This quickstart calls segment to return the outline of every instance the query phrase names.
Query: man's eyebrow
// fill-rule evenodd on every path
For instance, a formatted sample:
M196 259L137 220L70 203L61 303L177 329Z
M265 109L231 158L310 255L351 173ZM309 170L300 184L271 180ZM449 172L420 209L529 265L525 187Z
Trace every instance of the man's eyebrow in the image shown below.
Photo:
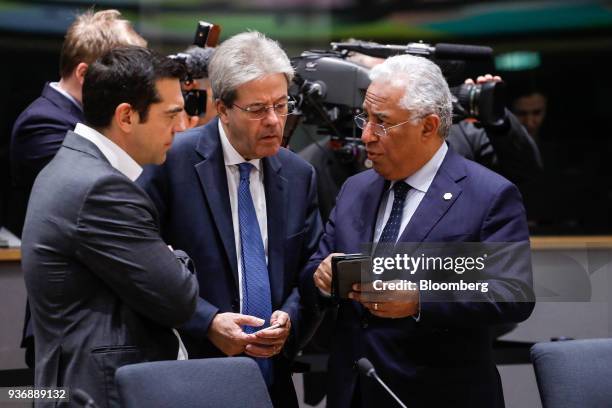
M171 108L165 111L166 114L172 114L182 112L184 108L181 106L178 106Z
M363 105L363 109L364 113L373 115L377 117L382 120L386 119L388 118L388 114L384 112L380 112L370 111L367 109L365 105Z

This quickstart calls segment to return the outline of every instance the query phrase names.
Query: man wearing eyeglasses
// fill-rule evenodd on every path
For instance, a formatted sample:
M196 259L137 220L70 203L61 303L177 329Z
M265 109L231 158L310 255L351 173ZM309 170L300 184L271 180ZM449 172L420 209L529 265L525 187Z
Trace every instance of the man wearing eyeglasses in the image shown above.
M140 180L159 210L163 238L170 244L184 249L194 260L200 285L200 297L196 313L180 331L191 358L230 356L245 354L256 359L276 407L298 406L290 375L289 362L296 349L304 317L297 288L299 273L315 249L322 230L316 199L315 170L301 158L280 146L286 117L294 110L288 95L288 85L294 75L289 59L277 43L256 32L248 32L231 37L218 47L209 65L209 71L218 117L204 127L198 127L178 135L164 165L148 169Z
M313 308L326 304L331 290L331 257L339 253L359 253L366 243L382 244L472 242L528 243L529 238L524 208L517 188L503 177L455 153L445 140L452 122L451 94L439 68L429 60L409 55L391 57L372 69L364 103L364 115L356 118L373 168L349 178L342 187L318 248L301 275L301 292L306 305ZM366 282L353 284L348 300L340 300L329 360L327 405L331 407L395 407L397 403L371 378L360 376L353 366L361 357L367 357L393 392L409 407L504 407L500 378L492 358L489 327L494 324L523 321L533 310L532 279L529 256L512 258L504 267L484 270L489 292L463 294L457 291L447 295L419 290L420 285L406 290L380 290L380 286ZM441 278L426 272L415 275L414 283L423 278Z

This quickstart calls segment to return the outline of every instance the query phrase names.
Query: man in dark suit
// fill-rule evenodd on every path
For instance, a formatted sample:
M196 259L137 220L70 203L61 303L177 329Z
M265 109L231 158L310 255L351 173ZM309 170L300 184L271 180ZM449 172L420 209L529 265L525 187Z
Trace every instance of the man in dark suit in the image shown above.
M78 122L83 122L82 101L82 87L87 67L98 58L113 48L122 45L133 45L146 46L146 41L135 32L129 21L120 18L120 13L115 10L103 10L95 13L90 10L78 16L68 29L62 47L60 58L60 81L45 84L41 95L21 113L14 123L10 143L11 189L10 196L10 215L7 227L17 235L21 236L28 201L35 178L42 169L54 156L61 146L67 131L73 130ZM30 319L29 309L26 308L23 337L21 346L26 349L26 362L30 368L34 366L34 342Z
M209 65L209 73L219 118L202 127L197 127L179 135L164 165L145 172L139 181L146 189L160 212L162 235L169 244L185 249L195 261L200 287L200 297L196 313L181 331L191 357L214 357L244 353L255 358L269 387L274 404L280 407L298 406L290 374L289 360L295 352L303 317L297 287L299 272L315 249L322 229L316 202L316 182L313 168L298 156L280 146L286 117L293 109L286 90L294 72L288 58L277 43L255 31L233 36L218 47ZM253 334L257 330L275 324L282 326Z
M180 340L173 328L187 321L195 310L198 288L196 276L186 268L190 261L184 253L173 253L159 236L157 211L145 191L133 182L139 175L144 164L162 164L176 131L183 130L183 100L180 90L181 66L140 46L115 49L90 66L85 77L83 92L86 125L78 123L74 132L69 131L57 155L41 172L34 183L25 223L22 244L22 264L31 307L36 346L35 386L79 388L90 394L100 407L119 406L113 372L122 365L155 360L184 358Z
M50 161L61 146L67 131L73 130L77 122L83 122L82 101L82 88L85 74L88 66L111 49L121 45L131 45L146 46L146 41L136 33L128 21L120 18L120 13L115 10L105 10L94 13L90 10L78 16L68 29L62 47L60 58L60 71L61 79L57 82L50 82L45 85L40 96L21 113L14 123L11 137L10 156L13 191L16 213L9 228L20 236L30 191L35 179L42 168Z
M374 168L349 178L342 188L318 249L304 270L300 281L303 299L312 308L330 303L327 297L331 289L331 259L334 253L361 253L363 244L394 245L398 242L413 243L472 242L522 243L528 246L528 231L520 194L515 186L497 174L453 152L445 142L451 123L451 94L438 67L427 59L404 55L388 59L370 72L372 82L366 93L363 115L355 119L363 130L362 138ZM488 284L488 292L463 293L459 290L448 294L417 289L378 291L373 284L365 282L354 285L349 300L340 301L329 364L328 405L334 407L395 406L395 402L375 383L367 377L359 378L354 363L364 356L371 360L380 376L409 407L502 407L504 403L500 380L492 358L488 326L493 324L522 321L528 317L533 307L532 278L528 251L502 267L486 269L483 276ZM440 278L434 271L417 277ZM453 271L448 279L458 276Z

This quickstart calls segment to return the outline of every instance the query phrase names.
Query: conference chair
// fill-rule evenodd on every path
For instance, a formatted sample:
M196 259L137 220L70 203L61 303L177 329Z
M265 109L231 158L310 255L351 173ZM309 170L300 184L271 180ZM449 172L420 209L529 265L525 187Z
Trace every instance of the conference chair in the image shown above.
M533 346L530 352L535 372L541 399L544 408L571 408L608 407L612 406L612 339L588 339L538 343Z
M116 379L122 407L127 408L157 407L206 408L212 407L235 408L251 407L256 408L272 408L272 404L264 381L258 366L253 359L242 357L226 357L205 359L152 362L122 366L116 372Z

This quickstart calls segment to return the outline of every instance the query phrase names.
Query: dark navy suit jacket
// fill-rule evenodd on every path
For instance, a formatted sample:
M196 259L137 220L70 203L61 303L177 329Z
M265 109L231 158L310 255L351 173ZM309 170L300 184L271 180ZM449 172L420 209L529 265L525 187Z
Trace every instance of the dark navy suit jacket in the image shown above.
M19 115L14 124L11 136L10 155L12 184L15 190L14 194L19 203L15 204L21 209L9 227L20 236L30 191L37 175L42 169L54 156L61 146L67 132L73 130L77 122L83 122L83 113L74 103L54 89L47 83L44 87L41 95L33 102Z
M354 301L341 301L329 360L328 405L335 407L349 407L355 390L363 406L396 406L394 402L369 378L360 378L357 392L358 376L353 363L361 357L369 358L384 381L411 407L503 407L503 396L499 379L491 354L491 342L488 332L488 325L525 320L533 309L532 275L528 251L526 256L518 257L510 267L497 270L498 276L489 277L489 293L482 295L479 302L428 302L427 294L421 293L419 321L413 318L387 319L375 317ZM528 242L528 232L522 200L516 187L500 176L474 162L464 159L450 149L430 187L400 238L399 242ZM378 209L386 182L376 172L370 170L349 178L342 188L318 249L304 270L301 287L304 301L313 308L322 303L318 290L314 287L312 276L319 263L331 252L356 253L362 251L362 244L372 242ZM512 293L507 302L497 302L490 299ZM453 194L449 201L442 197L447 193Z
M200 286L200 297L196 313L181 332L191 358L217 357L223 355L207 338L208 327L217 312L240 312L237 260L226 173L218 127L218 119L203 127L198 127L177 135L164 165L148 167L138 181L150 195L160 214L162 236L168 244L186 251L194 261ZM289 314L292 322L292 335L283 355L275 357L275 388L281 395L272 390L273 401L279 406L293 405L295 399L289 368L289 359L296 350L298 340L306 336L300 330L305 316L301 309L298 288L299 273L315 250L322 231L322 227L316 201L316 181L313 167L289 150L281 148L277 155L262 159L268 228L268 264L273 310L283 310Z

